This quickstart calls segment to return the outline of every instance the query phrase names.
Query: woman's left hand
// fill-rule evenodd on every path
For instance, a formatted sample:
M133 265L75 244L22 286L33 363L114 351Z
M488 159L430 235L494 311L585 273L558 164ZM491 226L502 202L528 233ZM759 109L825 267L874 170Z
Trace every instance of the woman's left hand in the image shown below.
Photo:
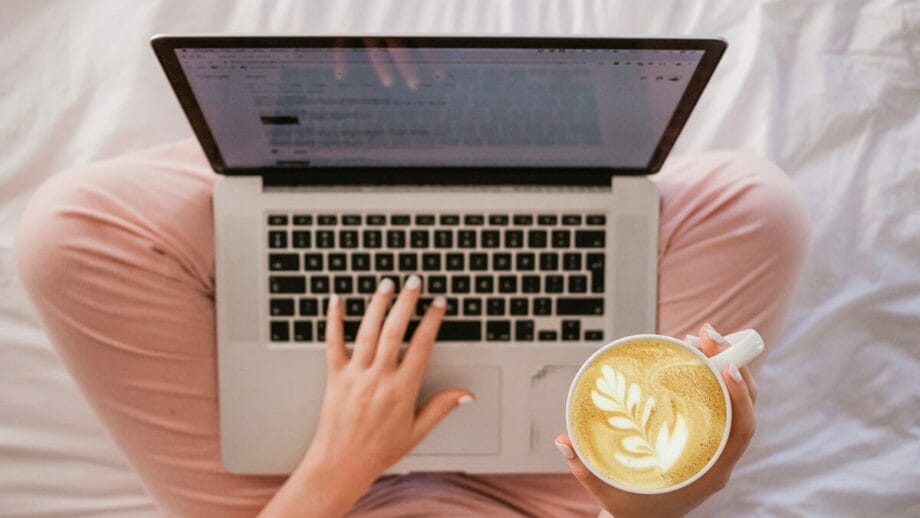
M683 516L727 485L734 467L745 451L755 431L754 403L757 397L757 388L750 370L746 366L739 369L726 369L722 374L730 395L733 415L730 434L724 450L718 460L708 472L691 484L681 489L668 493L649 495L631 493L610 486L591 473L574 453L570 437L566 433L556 437L556 445L567 459L571 472L595 498L605 510L617 518L644 517L652 516L659 517ZM700 348L708 357L717 354L725 344L724 339L707 324L699 331Z

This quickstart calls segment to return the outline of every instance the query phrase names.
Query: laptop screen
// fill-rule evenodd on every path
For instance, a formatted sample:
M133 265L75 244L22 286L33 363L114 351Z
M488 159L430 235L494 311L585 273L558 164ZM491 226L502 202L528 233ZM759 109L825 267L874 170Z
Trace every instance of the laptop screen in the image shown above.
M416 166L477 167L579 167L623 169L648 167L705 51L697 50L614 48L511 48L389 47L381 40L371 47L175 47L173 51L226 168L393 167Z

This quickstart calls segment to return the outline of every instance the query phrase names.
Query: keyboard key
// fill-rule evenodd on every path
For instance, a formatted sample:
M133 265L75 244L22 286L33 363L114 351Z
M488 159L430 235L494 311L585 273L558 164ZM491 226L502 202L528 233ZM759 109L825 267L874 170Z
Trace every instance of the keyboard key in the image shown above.
M406 234L404 230L386 230L386 237L387 247L392 248L404 248L406 245Z
M439 219L440 225L451 226L459 225L460 219L459 215L440 215Z
M501 275L498 280L498 291L501 293L513 293L517 292L517 277L512 275Z
M606 219L605 215L601 214L594 214L586 216L586 225L606 225Z
M503 316L505 313L505 299L501 298L488 298L486 302L486 311L488 315L492 315Z
M555 248L565 248L569 247L570 243L571 235L568 230L554 230L551 235L552 245Z
M567 341L576 341L580 339L580 321L576 320L563 320L561 332L562 340Z
M442 275L432 275L427 277L427 293L442 294L447 292L447 277Z
M343 271L347 269L347 258L346 254L342 253L329 253L328 256L328 269L331 271Z
M558 269L559 261L559 257L557 253L552 252L550 253L541 253L539 257L540 265L540 270L547 271L553 271Z
M558 217L555 215L538 215L537 220L538 225L557 225L558 221Z
M394 259L393 254L389 253L374 253L375 269L378 271L392 271L394 268Z
M457 233L457 243L459 248L476 248L476 232L473 230L459 230Z
M435 225L435 216L430 214L425 214L423 215L415 215L415 225Z
M436 230L434 233L434 246L437 248L453 248L453 231L449 230Z
M294 331L294 340L300 342L308 342L313 340L312 327L312 323L309 321L295 321L293 325Z
M356 226L361 224L362 219L360 215L352 214L342 215L342 224L346 226Z
M453 297L447 297L446 300L446 307L445 316L456 316L459 312L459 308L458 299Z
M399 268L400 271L418 271L418 257L416 253L402 253L398 254Z
M328 309L330 298L328 297L323 297L321 300L321 312L324 316L328 314Z
M316 275L311 277L310 281L311 293L329 293L330 288L329 283L329 278L326 276L322 276Z
M568 291L571 293L583 293L587 292L587 276L583 275L571 275L568 280Z
M448 253L445 258L446 260L446 270L451 271L464 271L464 255L461 253Z
M586 266L591 275L591 293L603 293L605 290L605 279L604 275L605 261L605 256L602 254L590 253L586 255Z
M296 226L305 226L312 225L313 221L313 217L310 215L293 215L293 224Z
M311 236L310 231L292 231L292 246L295 248L309 248L311 245Z
M509 308L511 315L516 316L528 315L528 306L529 304L528 299L521 297L515 297L510 299Z
M356 338L360 325L360 320L343 320L343 330L344 338L346 342L353 342Z
M493 264L492 269L498 271L506 271L511 270L511 253L494 253L493 256Z
M354 271L370 271L370 254L366 253L352 253L351 256L351 269Z
M269 276L270 292L273 293L306 293L306 279L302 276Z
M337 225L337 215L317 215L317 221L318 225L327 226Z
M466 275L451 275L451 293L470 293L470 277Z
M348 316L363 316L365 309L365 299L358 297L350 297L345 300L345 314Z
M270 301L270 315L275 316L294 316L294 299L282 299L272 298Z
M358 230L343 230L339 232L339 244L340 248L358 248Z
M494 278L490 275L477 275L475 278L475 291L478 293L492 293L494 289Z
M570 214L562 216L562 225L581 225L582 219L582 215L575 215Z
M531 271L535 269L535 255L532 253L527 252L523 253L517 253L515 257L516 261L516 269L519 271Z
M507 215L490 215L488 219L490 225L502 226L508 225L509 219Z
M424 253L422 256L422 269L425 271L439 271L441 268L441 253Z
M325 321L316 321L316 331L317 341L321 342L325 340Z
M429 248L429 230L411 230L410 233L410 246L413 248Z
M531 215L515 214L512 219L514 225L524 226L533 224L533 216Z
M556 314L562 316L589 315L599 315L603 314L604 308L604 298L588 298L582 297L574 298L563 297L556 299Z
M335 248L335 235L334 231L326 230L316 231L316 248Z
M288 225L288 217L285 215L269 215L267 219L268 225L273 226L284 225Z
M528 247L533 248L543 248L547 247L547 232L544 230L529 230L527 234L528 238Z
M378 230L366 230L362 232L363 248L380 248L382 245L382 232Z
M524 293L540 293L540 277L537 275L525 275L521 277L521 291Z
M549 330L542 330L544 331L539 331L538 336L539 341L557 341L557 332Z
M539 297L533 299L533 315L540 316L550 315L552 312L552 299L545 297Z
M319 271L323 270L323 258L322 254L314 253L304 254L304 270L309 271Z
M520 341L534 341L534 320L519 320L515 322L515 340Z
M379 226L385 225L386 221L386 216L381 214L375 214L371 215L366 215L366 225Z
M393 282L394 286L394 293L399 291L401 285L399 276L395 275L381 275L378 280L378 284L384 280L382 279L389 279Z
M498 248L500 245L500 232L495 230L483 230L481 234L481 248Z
M348 294L352 293L353 287L353 281L352 277L348 276L335 276L333 283L334 292L338 294Z
M509 320L488 320L486 326L486 338L490 341L509 341L511 337L510 336L511 328Z
M488 269L488 255L484 253L470 253L469 256L469 269L472 271L484 271Z
M411 219L409 215L399 214L401 215L391 215L390 220L392 225L397 225L401 226L410 225Z
M363 275L358 277L357 288L358 293L364 294L368 294L373 293L376 289L376 278L372 275Z
M547 275L545 281L545 289L546 293L564 293L564 277L561 275Z
M506 230L505 233L505 248L519 248L523 247L524 235L523 231L519 230Z
M288 321L270 321L270 338L272 342L285 342L290 341L290 327Z
M416 304L416 316L424 316L425 313L430 305L433 301L433 297L420 297Z
M300 298L299 301L299 315L304 316L314 316L318 315L319 308L317 299L313 298Z
M464 224L470 226L476 226L483 225L485 220L484 216L480 215L465 215L464 218Z
M287 248L287 231L268 231L268 248Z
M603 248L605 245L605 231L593 231L579 230L575 232L575 246L581 248Z
M581 270L582 264L581 258L581 254L576 252L577 253L567 253L563 254L563 269L567 271L576 271Z
M299 254L269 254L269 269L273 271L297 271L300 269L299 260Z
M602 340L603 336L603 332L600 330L584 330L584 340L589 341Z
M482 300L479 298L475 298L467 297L463 299L463 312L464 316L478 316L482 314Z
M480 321L467 321L445 320L441 322L436 341L482 341L482 327Z

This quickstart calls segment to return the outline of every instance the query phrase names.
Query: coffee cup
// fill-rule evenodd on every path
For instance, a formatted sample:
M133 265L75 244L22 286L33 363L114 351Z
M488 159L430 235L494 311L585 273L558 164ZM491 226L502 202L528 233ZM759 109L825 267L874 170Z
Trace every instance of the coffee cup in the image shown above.
M716 462L724 449L731 427L731 400L721 372L731 364L740 368L756 358L764 349L764 342L756 331L749 329L725 336L730 347L709 358L692 345L668 336L652 334L633 335L613 341L599 348L580 368L571 384L566 402L566 426L576 454L590 471L605 483L625 491L643 494L667 493L689 485L705 474Z

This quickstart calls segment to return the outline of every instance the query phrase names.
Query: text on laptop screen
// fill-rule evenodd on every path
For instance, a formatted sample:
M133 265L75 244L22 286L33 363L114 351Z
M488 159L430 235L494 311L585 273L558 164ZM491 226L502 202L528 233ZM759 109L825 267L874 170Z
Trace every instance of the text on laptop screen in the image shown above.
M468 48L178 48L176 54L228 168L381 166L524 167L574 167L641 168L647 165L704 52L691 50Z

